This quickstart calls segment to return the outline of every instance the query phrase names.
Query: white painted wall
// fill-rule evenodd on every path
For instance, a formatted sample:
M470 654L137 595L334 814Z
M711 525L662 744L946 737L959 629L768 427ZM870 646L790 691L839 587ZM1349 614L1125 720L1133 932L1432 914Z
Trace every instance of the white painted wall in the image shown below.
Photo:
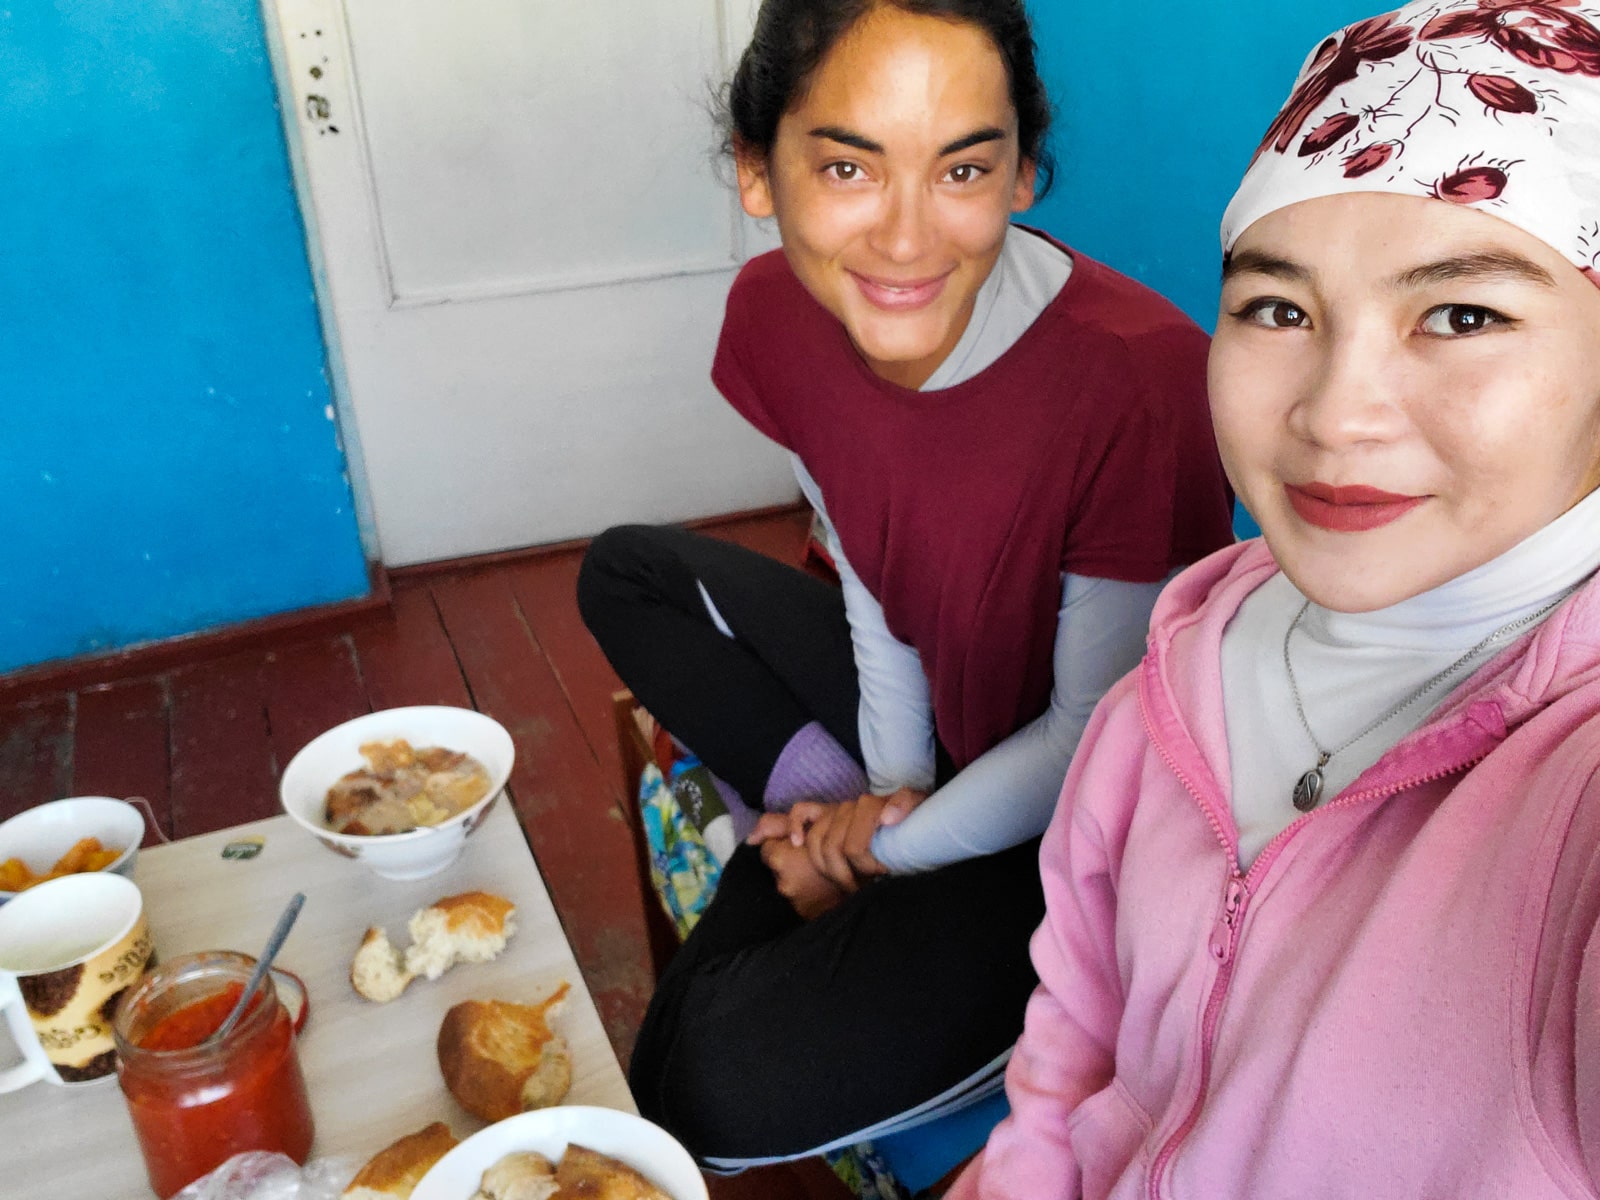
M675 520L789 501L797 495L782 454L752 430L716 394L707 377L727 289L742 258L773 243L744 219L715 162L706 98L748 36L754 0L471 0L443 7L427 0L266 0L290 135L341 399L341 418L386 564L401 565L578 537L622 520Z

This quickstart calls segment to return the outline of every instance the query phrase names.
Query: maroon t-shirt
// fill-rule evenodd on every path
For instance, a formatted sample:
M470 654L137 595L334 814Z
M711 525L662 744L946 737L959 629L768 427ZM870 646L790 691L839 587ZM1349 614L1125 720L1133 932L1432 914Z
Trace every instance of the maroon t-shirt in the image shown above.
M951 388L921 393L878 378L855 351L842 324L810 296L778 250L746 263L731 291L711 377L732 405L766 435L798 455L818 483L845 556L883 609L889 631L918 650L930 682L937 732L959 769L1045 710L1049 702L1061 573L1149 583L1231 541L1231 500L1215 448L1205 391L1206 334L1163 297L1079 253L1063 289L1018 341L983 372Z

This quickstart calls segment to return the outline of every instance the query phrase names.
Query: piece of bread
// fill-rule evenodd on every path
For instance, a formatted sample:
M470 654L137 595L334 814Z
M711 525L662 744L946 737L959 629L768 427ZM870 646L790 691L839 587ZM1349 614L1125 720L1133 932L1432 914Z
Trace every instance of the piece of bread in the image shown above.
M632 1167L613 1158L574 1143L567 1147L556 1170L557 1196L560 1200L636 1200L673 1200Z
M392 945L383 929L372 927L367 930L351 964L350 981L355 991L366 999L380 1003L389 1002L400 996L416 974L408 969L399 949Z
M431 980L436 979L457 962L487 962L498 956L515 930L515 906L504 898L484 892L470 892L443 898L413 915L408 926L413 945L406 952L405 969L413 975L424 975Z
M516 929L514 904L501 897L481 891L445 897L413 914L408 926L413 943L404 953L391 944L383 928L369 927L351 964L350 977L353 988L366 999L381 1003L396 999L419 974L435 980L457 962L486 962L498 956Z
M504 1156L483 1173L478 1190L471 1200L549 1200L557 1193L556 1168L545 1156L531 1151L519 1151Z
M495 1000L462 1002L449 1010L441 1025L437 1042L438 1061L447 1087L464 1109L486 1121L499 1121L522 1111L559 1104L571 1086L571 1057L564 1039L550 1030L546 1019L564 999L569 989L565 982L548 998L538 1005L523 1005Z
M342 1194L342 1200L406 1200L429 1169L457 1144L457 1140L445 1123L436 1122L420 1130L401 1138L377 1154L362 1167Z

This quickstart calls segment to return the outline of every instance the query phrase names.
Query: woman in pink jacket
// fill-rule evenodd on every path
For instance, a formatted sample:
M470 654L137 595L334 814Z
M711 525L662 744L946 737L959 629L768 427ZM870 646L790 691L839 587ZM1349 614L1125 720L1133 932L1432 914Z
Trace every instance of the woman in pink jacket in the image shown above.
M1031 946L1040 981L1007 1076L1013 1112L951 1194L965 1198L1539 1198L1600 1196L1600 589L1600 108L1600 7L1573 0L1425 0L1339 31L1315 50L1223 220L1224 289L1209 371L1214 418L1229 477L1265 533L1193 566L1161 596L1144 664L1106 696L1087 729L1040 855L1049 911Z

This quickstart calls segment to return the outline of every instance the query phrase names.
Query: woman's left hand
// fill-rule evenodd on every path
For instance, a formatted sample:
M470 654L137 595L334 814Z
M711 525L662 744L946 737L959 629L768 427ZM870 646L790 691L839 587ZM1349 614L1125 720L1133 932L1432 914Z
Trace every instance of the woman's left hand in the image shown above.
M869 850L871 838L877 827L877 817L882 807L882 798L864 794L855 800L823 805L796 805L795 809L815 807L816 811L800 814L805 825L804 848L814 869L844 892L855 892L865 879L886 872Z
M860 886L858 876L867 877L887 872L870 852L870 841L886 802L884 797L865 795L855 800L832 803L806 801L798 803L785 813L763 813L746 841L762 848L763 858L772 864L767 851L777 842L806 858L812 870L844 892L854 892Z
M833 804L801 803L791 810L791 822L798 820L804 831L804 847L815 869L843 891L854 892L863 882L887 873L887 868L871 853L872 838L890 809L890 798L864 793L856 799Z
M854 892L865 880L889 873L886 867L872 854L871 843L878 828L897 824L927 798L927 793L903 787L887 797L865 793L854 800L832 803L805 801L796 804L786 813L764 813L747 839L750 844L764 846L775 840L785 840L795 848L803 847L814 869L843 892Z

